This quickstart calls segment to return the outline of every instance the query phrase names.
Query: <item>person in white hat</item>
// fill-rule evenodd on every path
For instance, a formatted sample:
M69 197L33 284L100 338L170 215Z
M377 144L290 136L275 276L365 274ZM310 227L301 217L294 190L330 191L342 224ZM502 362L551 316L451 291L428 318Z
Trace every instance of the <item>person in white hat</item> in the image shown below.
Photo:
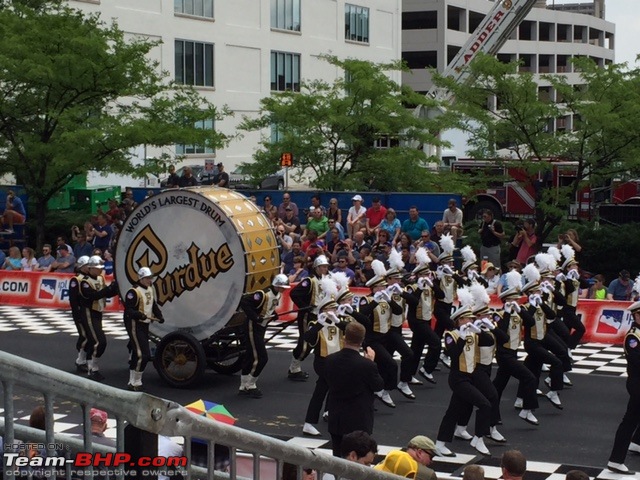
M353 206L349 209L347 217L347 225L348 233L349 237L353 239L356 232L360 231L364 226L367 209L362 205L363 199L361 195L355 195L352 199Z
M316 308L319 300L323 294L319 281L320 279L329 274L329 259L324 255L319 255L314 259L310 276L304 279L291 289L290 296L291 300L298 309L297 319L298 331L299 334L297 343L292 353L292 358L288 372L288 379L295 381L305 381L310 377L308 373L302 370L301 364L311 351L309 344L304 340L304 336L308 328L309 323L317 318L317 312Z
M244 294L241 299L240 307L247 316L246 328L247 340L249 345L247 349L241 372L241 381L238 394L254 398L262 398L262 393L256 386L257 379L269 360L264 339L268 323L277 318L276 308L279 306L283 291L290 288L287 275L278 274L272 279L271 286L266 289Z
M84 373L88 372L85 347L87 343L87 324L82 312L82 307L80 301L80 283L87 273L87 264L89 260L89 256L81 256L75 263L76 274L69 280L69 300L72 316L78 332L78 339L76 343L76 349L78 353L75 365L78 372Z
M632 316L633 323L624 340L624 349L627 362L627 374L626 387L630 397L626 411L616 433L614 442L607 467L611 471L624 474L634 474L624 464L628 450L640 454L640 445L637 440L640 435L640 302L635 302L628 309Z
M102 321L103 312L106 304L106 299L118 295L118 286L115 280L107 287L103 274L104 264L101 256L93 255L87 263L87 274L80 283L80 303L82 307L82 313L87 326L87 343L85 348L87 359L88 377L96 381L102 381L105 377L100 373L98 362L106 348L106 337L103 330Z
M142 391L142 376L151 355L149 345L149 326L152 320L164 324L163 315L156 301L156 294L153 285L153 274L150 268L142 266L137 273L139 281L126 292L124 299L124 324L130 339L129 346L130 352L128 389L134 391Z

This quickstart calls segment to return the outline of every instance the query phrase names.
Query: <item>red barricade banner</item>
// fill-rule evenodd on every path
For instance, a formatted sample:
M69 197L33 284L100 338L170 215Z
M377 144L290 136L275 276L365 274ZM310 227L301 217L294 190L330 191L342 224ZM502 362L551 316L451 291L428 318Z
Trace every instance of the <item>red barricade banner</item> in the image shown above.
M68 293L68 285L72 274L66 274L12 271L0 271L0 304L32 307L65 309L69 308ZM577 309L577 314L587 330L582 341L612 344L623 344L623 339L633 322L632 315L626 310L632 302L589 300L580 300ZM281 304L277 311L282 314L280 320L294 320L297 313L291 311L295 309L287 290L283 295ZM106 311L115 312L123 310L118 297L107 299ZM353 288L352 290L356 296L367 295L370 290L366 288ZM501 308L502 303L496 296L492 296L491 307ZM107 285L113 278L107 277Z

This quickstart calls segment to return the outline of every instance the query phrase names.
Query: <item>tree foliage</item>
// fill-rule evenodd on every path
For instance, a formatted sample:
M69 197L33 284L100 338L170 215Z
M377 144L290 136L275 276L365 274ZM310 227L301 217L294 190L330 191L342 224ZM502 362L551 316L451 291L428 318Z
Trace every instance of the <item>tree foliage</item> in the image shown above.
M514 63L505 64L490 56L481 55L470 64L474 79L472 85L458 85L450 79L437 77L437 84L452 91L456 102L448 108L456 116L458 126L470 134L471 155L475 158L494 159L498 157L497 149L507 147L513 152L513 163L525 169L530 174L528 181L536 186L538 195L536 209L538 236L541 242L567 214L570 206L586 186L596 187L610 182L613 177L637 174L640 164L640 82L640 70L626 70L626 65L608 65L600 68L590 59L575 59L574 64L579 86L571 84L566 75L542 75L538 78L530 73L516 73L518 65ZM573 161L572 174L565 177L561 187L549 179L552 172L550 160ZM554 120L572 117L573 129L559 130L551 127ZM542 91L540 85L551 88Z
M228 139L212 130L196 128L196 122L221 118L228 113L226 108L217 109L191 88L172 83L148 55L157 43L144 39L128 40L118 26L104 24L97 15L85 14L58 1L22 0L3 2L0 12L0 149L2 156L0 172L12 172L36 206L37 244L42 244L47 201L75 175L94 170L99 172L144 175L144 167L134 167L130 153L134 147L144 144L157 147L181 143L222 147Z
M444 179L437 177L426 168L429 160L418 146L424 143L440 144L436 134L445 125L446 117L436 120L418 118L407 105L435 105L432 101L406 87L402 87L389 78L387 72L402 70L401 63L379 64L353 59L342 60L327 56L325 60L345 73L331 84L320 79L302 83L300 92L277 92L261 100L261 110L258 118L245 118L240 128L248 131L259 130L266 133L254 157L255 164L247 166L255 176L271 173L278 168L281 152L292 152L295 160L294 176L311 171L315 188L339 190L348 189L360 190L368 188L385 191L428 191L442 188ZM272 143L271 128L276 128L278 139ZM386 148L376 148L376 142L383 143Z

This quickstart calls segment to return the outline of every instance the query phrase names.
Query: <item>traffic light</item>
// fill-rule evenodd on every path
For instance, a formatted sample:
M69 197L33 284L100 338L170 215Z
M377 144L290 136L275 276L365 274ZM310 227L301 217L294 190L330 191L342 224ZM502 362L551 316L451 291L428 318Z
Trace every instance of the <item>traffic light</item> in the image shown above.
M280 163L281 167L292 167L293 165L293 156L290 152L286 152L281 154Z

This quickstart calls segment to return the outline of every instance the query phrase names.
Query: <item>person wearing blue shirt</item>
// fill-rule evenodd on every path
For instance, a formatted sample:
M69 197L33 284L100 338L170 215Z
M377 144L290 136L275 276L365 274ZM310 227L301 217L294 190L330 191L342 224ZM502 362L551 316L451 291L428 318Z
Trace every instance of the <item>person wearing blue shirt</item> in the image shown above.
M13 233L13 227L14 223L21 224L25 223L26 219L26 212L22 200L14 194L13 190L9 190L7 194L5 211L3 213L0 217L0 224L3 225L6 223L7 227L4 232Z
M409 219L405 220L402 225L402 232L407 234L411 237L412 241L420 240L422 231L426 230L429 231L430 229L428 222L419 216L418 210L416 206L411 206L409 210Z

